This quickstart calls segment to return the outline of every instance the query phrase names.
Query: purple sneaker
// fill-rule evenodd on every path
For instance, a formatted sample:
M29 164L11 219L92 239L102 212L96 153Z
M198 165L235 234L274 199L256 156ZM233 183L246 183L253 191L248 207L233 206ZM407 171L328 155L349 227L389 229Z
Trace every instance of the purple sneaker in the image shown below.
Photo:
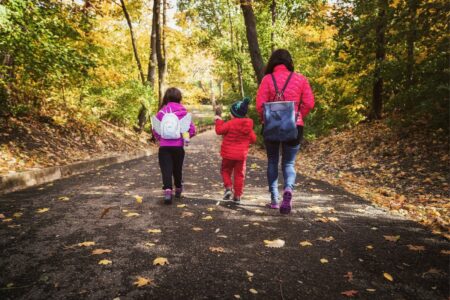
M292 211L291 210L292 190L288 189L286 189L283 194L283 199L280 208L280 213L283 214L288 214Z
M176 188L175 191L175 197L176 199L180 199L182 194L183 188Z
M279 209L279 204L277 203L268 203L267 205L266 203L266 208L275 209Z
M173 195L172 194L172 190L170 189L166 189L164 192L164 204L172 204L172 199Z

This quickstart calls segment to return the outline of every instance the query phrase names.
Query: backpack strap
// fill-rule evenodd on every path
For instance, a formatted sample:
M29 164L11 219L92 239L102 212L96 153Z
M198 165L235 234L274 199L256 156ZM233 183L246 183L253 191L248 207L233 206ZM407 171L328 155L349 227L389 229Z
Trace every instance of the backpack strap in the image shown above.
M271 75L275 90L276 93L274 101L280 101L284 100L284 93L291 78L293 74L293 72L290 72L290 73L280 93L274 76L273 73Z

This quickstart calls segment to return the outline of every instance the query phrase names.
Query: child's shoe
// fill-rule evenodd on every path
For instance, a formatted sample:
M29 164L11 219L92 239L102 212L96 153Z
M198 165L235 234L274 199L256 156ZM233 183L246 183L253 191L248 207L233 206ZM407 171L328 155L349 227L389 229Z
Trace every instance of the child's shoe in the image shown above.
M181 188L176 188L175 191L175 197L176 199L180 199L182 194L183 189Z
M283 199L280 208L280 213L283 214L288 214L292 211L291 210L292 190L286 188L283 194Z
M232 190L230 188L226 188L224 193L223 200L230 200L232 195Z
M241 197L239 196L234 196L233 199L234 204L239 205L240 203Z
M172 204L172 197L173 199L172 190L170 189L166 189L164 192L164 204Z

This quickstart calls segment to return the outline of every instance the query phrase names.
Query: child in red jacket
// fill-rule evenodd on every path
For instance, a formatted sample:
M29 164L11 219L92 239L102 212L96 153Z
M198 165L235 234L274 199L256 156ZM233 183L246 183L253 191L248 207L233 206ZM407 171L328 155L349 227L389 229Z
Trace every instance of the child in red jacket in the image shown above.
M216 121L215 126L216 134L224 136L221 147L222 164L221 169L225 189L224 200L228 200L231 198L233 185L232 176L234 172L234 195L233 199L236 204L239 204L243 192L247 154L248 156L249 145L256 141L256 136L253 130L253 120L246 117L250 99L246 97L241 101L236 102L232 105L230 110L232 119L230 121L224 122L219 115L215 117Z

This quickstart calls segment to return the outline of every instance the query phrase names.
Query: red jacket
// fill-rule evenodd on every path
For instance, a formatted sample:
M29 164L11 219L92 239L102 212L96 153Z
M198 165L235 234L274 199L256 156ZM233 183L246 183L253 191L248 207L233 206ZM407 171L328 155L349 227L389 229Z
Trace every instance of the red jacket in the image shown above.
M288 101L295 101L295 108L297 113L300 97L302 98L302 103L300 107L300 113L298 118L297 125L304 126L304 119L314 106L314 97L308 81L304 76L298 73L294 73L289 82L284 94L284 99ZM263 122L263 104L274 99L276 95L275 89L271 75L266 75L259 86L256 98L256 107L259 114L261 122ZM277 83L280 93L290 73L290 71L283 65L277 65L274 69L273 74Z
M256 142L256 136L253 130L253 120L249 118L234 118L229 121L225 122L222 120L216 120L215 126L215 130L218 135L224 135L221 148L221 157L232 160L246 160L248 153L249 145Z

